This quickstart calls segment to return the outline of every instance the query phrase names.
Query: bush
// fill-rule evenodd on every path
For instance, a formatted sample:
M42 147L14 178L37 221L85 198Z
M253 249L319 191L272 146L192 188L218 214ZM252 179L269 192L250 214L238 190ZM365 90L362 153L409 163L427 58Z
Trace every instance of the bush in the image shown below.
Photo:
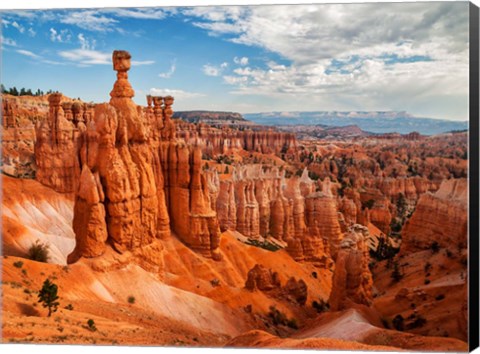
M275 252L279 250L281 248L275 244L269 242L265 240L264 242L253 239L248 239L246 242L246 244L264 249L269 250L267 251Z
M287 321L287 319L286 315L277 309L276 308L275 306L270 306L268 316L271 318L274 325L285 325Z
M440 249L440 247L437 241L434 241L431 245L430 247L433 254L434 253L438 253Z
M362 209L372 209L373 205L374 207L375 201L376 200L370 199L361 203L362 205Z
M394 269L392 272L391 276L396 282L400 281L403 277L403 273L400 270L400 266L399 268L398 262L395 261L394 264Z
M315 301L312 302L312 307L319 313L327 311L330 307L328 302L327 302L322 299L321 298L319 302Z
M50 317L52 312L56 312L59 304L58 300L59 298L57 294L58 290L57 284L51 283L49 279L46 279L43 284L42 288L39 292L38 296L39 300L38 302L42 303L42 307L48 308L48 317Z
M298 325L296 319L293 318L289 320L288 319L287 326L293 329L298 329Z
M434 298L438 301L445 299L445 295L444 294L440 294L438 295Z
M400 314L396 316L395 317L392 322L392 323L394 327L397 331L403 331L405 327L404 324L404 318Z
M424 282L425 286L426 285L430 284L431 281L429 279L425 279Z
M23 262L21 261L16 261L18 262L14 262L13 265L14 267L18 268L22 268L23 264Z
M69 304L66 306L65 307L66 310L70 310L70 311L74 309L72 304Z
M423 317L420 315L414 315L413 317L412 315L413 322L410 323L408 327L408 329L413 329L417 328L422 327L426 324L427 320Z
M133 296L129 296L127 300L129 302L127 303L134 304L135 302L135 297Z
M34 261L42 262L45 263L47 262L49 258L49 253L48 246L49 245L41 243L38 239L34 244L32 244L28 252L28 258Z
M87 326L89 330L94 331L98 330L97 329L95 323L93 319L89 319L87 322Z

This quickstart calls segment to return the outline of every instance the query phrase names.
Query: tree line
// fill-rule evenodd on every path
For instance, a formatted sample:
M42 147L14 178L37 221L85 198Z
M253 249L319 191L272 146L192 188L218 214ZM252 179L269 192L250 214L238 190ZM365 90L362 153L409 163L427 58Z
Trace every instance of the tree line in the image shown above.
M9 94L15 96L27 96L25 95L32 96L42 96L46 94L48 95L49 94L53 93L53 90L47 90L49 91L45 92L42 90L38 89L34 92L30 89L21 88L19 91L16 87L9 88L7 89L2 83L1 85L1 93L4 94Z

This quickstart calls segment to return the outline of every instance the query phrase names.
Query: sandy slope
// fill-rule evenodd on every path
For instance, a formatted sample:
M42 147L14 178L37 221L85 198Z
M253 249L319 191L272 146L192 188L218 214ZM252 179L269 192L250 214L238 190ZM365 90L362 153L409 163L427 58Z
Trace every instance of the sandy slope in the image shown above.
M326 313L320 316L318 323L309 328L294 335L295 338L303 339L312 338L332 338L378 346L382 345L412 350L451 351L466 351L468 347L466 343L457 339L438 337L428 337L411 334L383 328L378 315L372 310L362 306L357 307L340 312Z
M72 229L73 209L73 196L55 192L34 180L12 178L2 175L3 188L2 209L3 233L2 238L4 253L19 256L25 256L33 243L38 240L48 244L51 257L50 262L60 264L66 264L66 256L73 250L75 243L75 236Z
M460 324L464 311L462 307L464 303L466 292L465 288L466 280L465 267L462 263L462 253L452 252L450 258L446 254L446 250L441 250L434 255L430 250L426 250L399 257L399 264L404 275L400 281L396 282L391 278L392 268L388 268L385 261L380 263L374 270L375 283L378 296L374 299L374 307L385 319L390 320L399 314L406 318L415 313L424 317L426 321L424 326L409 330L412 333L431 336L446 336L460 339L464 341L467 339L466 328ZM426 272L425 267L428 262L432 268ZM425 284L427 278L431 283ZM400 295L407 292L407 296Z

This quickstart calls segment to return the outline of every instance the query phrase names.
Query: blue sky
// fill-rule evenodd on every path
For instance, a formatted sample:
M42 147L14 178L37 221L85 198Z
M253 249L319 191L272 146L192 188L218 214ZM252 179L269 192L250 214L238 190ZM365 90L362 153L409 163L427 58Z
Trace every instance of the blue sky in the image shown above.
M174 108L178 110L204 109L237 111L243 113L275 111L352 110L390 110L407 111L415 116L462 120L468 120L468 3L414 3L225 7L200 7L11 11L2 11L2 82L7 87L59 90L68 96L96 102L108 101L115 77L110 60L113 49L126 49L132 54L133 66L129 73L138 104L145 104L145 94L172 95L176 97Z

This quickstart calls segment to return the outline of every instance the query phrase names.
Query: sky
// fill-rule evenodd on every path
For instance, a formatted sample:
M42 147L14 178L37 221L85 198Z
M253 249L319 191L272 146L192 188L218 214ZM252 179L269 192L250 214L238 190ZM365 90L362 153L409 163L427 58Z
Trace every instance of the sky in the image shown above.
M116 49L128 50L132 55L132 67L128 75L136 94L134 100L139 104L146 105L145 94L173 95L175 99L174 110L222 110L249 113L275 111L406 111L416 116L468 121L468 2L430 2L425 3L392 3L187 7L86 9L60 10L24 10L0 12L2 35L2 82L6 87L57 90L70 97L97 102L106 102L116 77L111 65L111 52Z

